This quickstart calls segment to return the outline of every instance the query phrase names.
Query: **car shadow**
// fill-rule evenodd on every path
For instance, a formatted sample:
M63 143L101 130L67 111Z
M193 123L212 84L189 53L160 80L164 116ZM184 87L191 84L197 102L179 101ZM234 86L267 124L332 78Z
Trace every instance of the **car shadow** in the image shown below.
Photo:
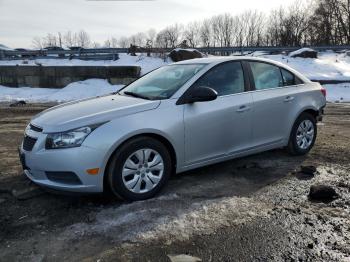
M274 183L287 176L300 168L308 157L306 156L292 156L283 150L279 149L269 151L246 157L239 158L208 166L189 171L175 175L171 179L168 186L163 193L177 193L184 197L195 198L213 198L237 196L247 196L266 186Z

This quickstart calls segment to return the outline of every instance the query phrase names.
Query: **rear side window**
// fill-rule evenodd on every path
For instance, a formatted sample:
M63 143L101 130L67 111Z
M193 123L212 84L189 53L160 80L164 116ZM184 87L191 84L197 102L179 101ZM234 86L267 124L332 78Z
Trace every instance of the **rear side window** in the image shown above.
M279 67L267 63L257 62L249 62L252 72L254 80L256 90L260 90L274 88L283 86L283 81L280 69Z
M283 82L284 86L288 86L301 84L303 83L302 80L301 80L292 73L282 68L281 69L282 76L283 78Z
M194 84L193 87L199 87L204 86L212 88L217 92L219 96L227 95L244 92L244 78L242 66L240 62L228 62L219 65L211 69Z

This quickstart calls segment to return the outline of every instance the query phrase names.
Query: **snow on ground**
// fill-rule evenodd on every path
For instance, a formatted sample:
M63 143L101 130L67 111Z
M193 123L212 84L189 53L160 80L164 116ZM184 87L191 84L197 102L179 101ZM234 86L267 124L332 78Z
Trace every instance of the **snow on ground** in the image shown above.
M109 84L107 80L95 79L88 79L90 80L81 81L72 83L61 89L41 88L33 88L29 87L13 88L2 86L0 86L0 101L4 101L9 102L14 101L23 100L27 102L64 102L81 99L99 96L107 94L118 91L123 85L113 85Z
M350 81L350 56L348 56L344 53L338 54L330 51L319 53L319 57L317 59L307 58L293 58L288 56L282 55L266 55L260 56L270 59L283 63L291 67L300 72L310 79L313 80L335 80Z
M332 102L350 102L350 83L344 83L340 84L328 84L322 85L327 91L327 101Z
M147 73L150 71L167 64L163 59L155 57L148 57L145 55L131 56L127 54L119 54L119 59L115 61L110 60L92 61L88 61L76 59L46 59L24 60L0 60L0 65L19 65L23 66L30 65L37 65L39 64L43 66L140 66L142 75ZM22 63L26 61L27 64Z

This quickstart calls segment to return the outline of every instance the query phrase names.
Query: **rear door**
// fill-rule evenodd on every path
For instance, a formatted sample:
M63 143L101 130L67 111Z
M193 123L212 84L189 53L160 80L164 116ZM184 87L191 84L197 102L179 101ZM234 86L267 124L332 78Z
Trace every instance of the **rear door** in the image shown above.
M211 87L218 92L218 97L215 101L193 103L184 105L185 145L185 156L187 164L192 164L224 156L234 151L242 150L248 147L251 142L252 135L251 130L252 126L251 107L252 99L251 94L246 92L246 85L249 81L247 77L245 79L241 62L237 61L232 61L220 64L211 69L194 84L191 88L203 86Z
M259 61L244 62L250 66L251 80L254 90L252 93L254 107L253 116L253 141L255 146L261 146L284 142L288 139L290 126L291 117L290 117L296 102L295 95L296 89L286 87L297 83L294 75L286 70L275 65Z

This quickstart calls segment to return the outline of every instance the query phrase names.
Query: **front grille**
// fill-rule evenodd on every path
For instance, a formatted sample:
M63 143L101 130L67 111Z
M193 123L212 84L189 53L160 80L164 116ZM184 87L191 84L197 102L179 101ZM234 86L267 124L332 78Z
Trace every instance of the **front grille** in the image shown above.
M48 179L54 182L65 184L74 185L80 185L82 184L81 181L75 173L71 172L50 172L46 171L45 173Z
M23 142L23 149L27 151L31 151L33 148L37 140L36 138L33 138L29 136L25 136Z
M30 129L37 132L42 132L43 130L43 129L32 124L30 124Z

